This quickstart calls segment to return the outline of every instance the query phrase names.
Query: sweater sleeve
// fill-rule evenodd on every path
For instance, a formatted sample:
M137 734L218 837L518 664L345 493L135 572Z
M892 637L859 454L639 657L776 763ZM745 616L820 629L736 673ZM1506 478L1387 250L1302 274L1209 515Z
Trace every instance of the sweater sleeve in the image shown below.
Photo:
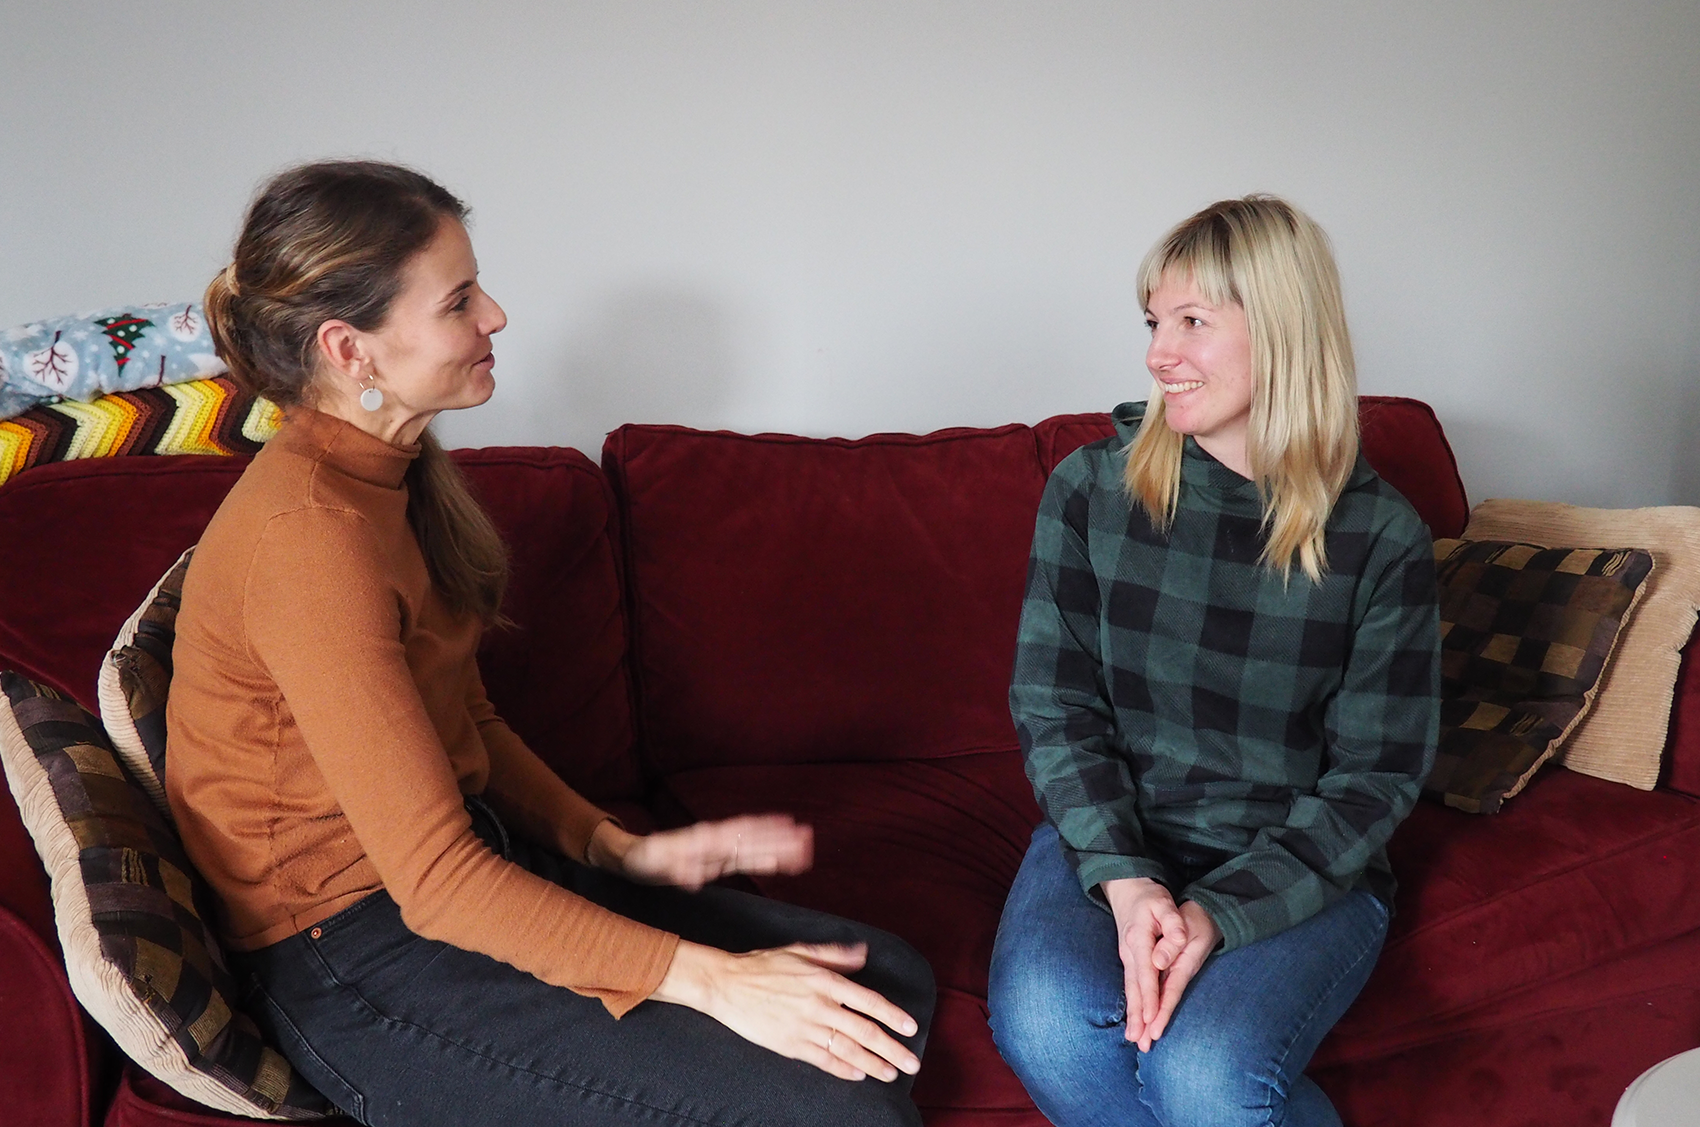
M243 618L249 648L278 686L320 773L409 928L422 936L489 955L552 984L600 999L616 1018L653 992L670 964L678 938L610 912L495 855L474 833L451 767L407 664L402 639L404 604L387 579L389 563L374 531L359 513L314 507L273 516L259 539L243 588Z
M489 701L475 664L469 675L467 707L489 756L490 770L484 794L504 821L510 822L527 840L549 847L566 856L583 863L591 836L602 821L617 820L580 795L543 762L503 720Z
M1381 560L1372 559L1358 598L1355 628L1340 688L1326 703L1322 722L1327 756L1313 792L1298 795L1283 822L1258 830L1249 850L1208 873L1183 891L1182 898L1197 900L1221 929L1227 951L1275 934L1314 915L1351 890L1413 806L1434 759L1439 724L1439 623L1432 548L1419 528L1411 538L1383 535Z
M1081 463L1078 455L1064 461L1047 483L1038 513L1018 634L1010 703L1027 773L1045 817L1057 828L1067 855L1085 892L1102 897L1096 887L1107 880L1136 877L1166 880L1165 866L1147 854L1134 781L1120 746L1099 641L1100 591L1086 548L1091 482L1075 479Z

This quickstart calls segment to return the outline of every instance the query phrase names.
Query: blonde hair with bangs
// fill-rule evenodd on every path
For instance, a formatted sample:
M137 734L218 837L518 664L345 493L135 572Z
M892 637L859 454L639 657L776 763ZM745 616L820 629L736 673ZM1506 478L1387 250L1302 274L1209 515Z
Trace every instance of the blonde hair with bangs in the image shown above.
M1215 203L1174 227L1146 256L1139 270L1138 291L1142 309L1166 277L1189 279L1208 303L1240 305L1247 317L1254 385L1246 443L1248 462L1264 505L1263 524L1267 537L1260 561L1288 578L1295 560L1312 582L1319 582L1327 567L1324 535L1325 523L1356 462L1359 440L1355 370L1336 267L1327 235L1307 215L1275 196L1258 194ZM1145 509L1158 529L1168 531L1178 501L1184 436L1166 426L1161 390L1157 388L1129 451L1124 483L1131 498Z

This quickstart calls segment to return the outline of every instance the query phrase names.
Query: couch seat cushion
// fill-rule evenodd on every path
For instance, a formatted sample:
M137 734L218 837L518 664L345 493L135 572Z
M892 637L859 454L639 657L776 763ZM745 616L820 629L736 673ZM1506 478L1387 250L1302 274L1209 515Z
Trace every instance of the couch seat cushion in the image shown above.
M693 818L710 819L748 812L785 811L815 826L816 866L801 876L756 878L761 891L774 897L869 923L900 935L930 959L939 985L939 1005L930 1046L916 1089L916 1101L925 1107L1031 1109L1024 1090L996 1052L985 1019L987 968L1003 902L1039 816L1016 751L907 762L703 768L667 779L668 791Z
M1539 778L1501 814L1483 817L1422 803L1394 837L1390 853L1402 886L1390 940L1370 984L1317 1056L1319 1066L1380 1057L1479 1025L1481 1011L1517 994L1624 960L1639 951L1700 929L1700 882L1685 859L1700 855L1700 801L1668 792L1646 793L1567 772ZM707 768L668 778L667 789L690 816L707 819L763 810L787 811L817 827L817 862L807 875L758 881L766 894L879 925L908 939L932 962L941 990L939 1053L929 1056L917 1094L928 1106L953 1106L952 1091L974 1091L978 1106L1022 1106L1019 1085L992 1101L1007 1076L981 1020L955 1010L983 1012L987 967L1002 903L1037 817L1017 754L1013 751L922 762Z
M1700 855L1700 801L1667 791L1646 792L1562 771L1536 779L1517 801L1495 816L1479 817L1422 802L1392 838L1390 855L1400 886L1397 915L1375 975L1324 1048L1324 1057L1385 1052L1432 1038L1451 1024L1467 1024L1469 1011L1512 994L1624 958L1642 949L1700 929L1700 875L1691 860Z
M115 1095L104 1120L104 1127L209 1127L213 1125L254 1124L254 1120L227 1114L189 1100L134 1065L126 1064ZM355 1121L341 1116L318 1120L319 1127L354 1127Z

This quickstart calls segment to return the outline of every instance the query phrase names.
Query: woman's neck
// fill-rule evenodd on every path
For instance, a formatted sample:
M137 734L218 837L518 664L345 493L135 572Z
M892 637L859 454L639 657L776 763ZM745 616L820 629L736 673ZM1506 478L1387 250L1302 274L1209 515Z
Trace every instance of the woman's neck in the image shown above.
M343 421L393 446L410 447L417 444L426 427L437 412L415 413L387 403L375 411L366 411L356 400L330 392L323 392L310 404L315 410Z
M1235 434L1202 436L1193 436L1198 446L1226 468L1246 479L1251 480L1252 476L1244 431Z

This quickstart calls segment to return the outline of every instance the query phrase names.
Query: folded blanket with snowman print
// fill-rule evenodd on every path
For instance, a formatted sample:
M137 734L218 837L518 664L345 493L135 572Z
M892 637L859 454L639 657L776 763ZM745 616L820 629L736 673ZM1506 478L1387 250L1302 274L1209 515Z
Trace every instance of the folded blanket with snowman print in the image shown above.
M0 333L0 420L10 418L40 404L66 399L89 402L107 394L200 379L223 373L227 368L217 357L200 302L134 305L34 322Z

